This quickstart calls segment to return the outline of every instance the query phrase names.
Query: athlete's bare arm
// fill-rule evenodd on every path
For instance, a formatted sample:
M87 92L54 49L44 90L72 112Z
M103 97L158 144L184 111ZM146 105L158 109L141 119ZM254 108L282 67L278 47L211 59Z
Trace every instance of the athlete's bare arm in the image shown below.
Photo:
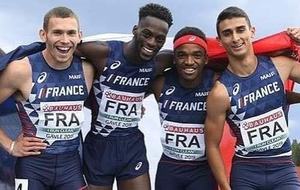
M273 57L272 60L274 63L278 71L283 82L284 82L288 79L290 79L298 83L300 82L300 63L294 60L295 59L288 58L284 56L276 56L278 57ZM287 92L287 102L290 104L300 103L300 94L296 92Z
M90 42L85 42L77 46L77 48L75 52L75 55L79 56L84 57L93 65L98 73L101 73L103 70L105 66L107 57L108 57L110 49L107 44L106 42L98 41L92 41Z
M27 99L30 93L31 89L32 82L31 77L31 68L27 58L23 58L25 59L15 61L10 64L7 68L0 73L0 103L1 103L13 94L19 100L23 99ZM25 137L21 134L17 139L14 144L12 140L0 129L0 143L3 148L7 151L14 156L20 157L23 156L36 155L40 154L40 150L45 149L47 145L46 143L43 143L43 140L38 138L32 137Z
M278 71L283 82L284 82L289 79L290 79L296 82L296 83L300 83L300 63L295 60L294 59L283 56L276 56L278 57L273 57L271 58Z
M90 91L93 83L94 77L94 72L95 72L93 67L89 62L83 61L83 67L85 80L87 87L89 93Z
M225 124L226 113L228 109L230 104L228 95L227 91L223 85L217 81L215 85L209 94L207 100L207 114L205 122L205 139L207 155L210 166L215 177L221 189L222 190L230 190L229 183L226 174L225 168L219 147L223 133L224 124Z
M288 91L286 92L287 102L289 104L293 104L300 103L300 93L298 92Z
M155 98L158 103L159 99L159 98L164 85L165 76L164 78L164 76L160 76L154 80L151 86L151 90L154 95Z
M173 61L174 55L172 50L162 50L156 55L154 59L155 61L156 72L155 73L156 76L161 75L162 75L165 70L172 67L173 65Z

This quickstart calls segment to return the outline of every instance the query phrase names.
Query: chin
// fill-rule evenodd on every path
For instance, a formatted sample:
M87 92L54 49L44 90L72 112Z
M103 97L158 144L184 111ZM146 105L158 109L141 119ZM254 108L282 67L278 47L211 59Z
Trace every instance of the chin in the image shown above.
M154 56L140 56L141 60L146 61L151 61L149 60L153 59Z

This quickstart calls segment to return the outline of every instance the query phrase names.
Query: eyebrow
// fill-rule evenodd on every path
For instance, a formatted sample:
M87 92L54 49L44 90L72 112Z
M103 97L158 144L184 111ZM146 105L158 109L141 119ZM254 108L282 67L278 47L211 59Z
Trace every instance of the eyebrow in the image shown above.
M226 29L220 32L223 33L232 31L236 29L242 29L246 28L246 25L241 25L239 26L238 26L233 29L229 28L231 29Z

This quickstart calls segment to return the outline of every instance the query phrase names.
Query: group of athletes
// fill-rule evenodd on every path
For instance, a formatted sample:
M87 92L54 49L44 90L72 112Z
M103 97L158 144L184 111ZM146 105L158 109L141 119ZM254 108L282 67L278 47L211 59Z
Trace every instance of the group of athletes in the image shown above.
M288 137L287 114L289 102L284 87L284 82L289 79L300 83L300 66L296 60L283 56L272 57L255 55L252 44L255 31L246 13L238 7L228 7L218 15L216 27L219 41L226 50L228 58L228 66L224 71L218 72L206 67L208 60L207 51L208 47L205 34L198 27L185 27L178 31L173 40L173 52L160 51L165 42L169 30L173 23L172 14L167 8L158 4L150 3L140 8L138 24L132 28L133 38L128 42L114 41L98 42L81 42L81 35L78 18L73 11L65 7L57 7L50 10L44 17L43 28L38 32L44 44L35 44L30 47L33 53L19 52L19 56L10 60L6 67L0 74L0 103L14 95L22 128L22 134L14 141L0 129L0 145L11 155L17 157L15 168L15 186L20 189L41 190L45 189L70 190L86 189L97 190L111 190L116 178L118 190L150 190L149 167L143 133L137 128L142 115L144 98L153 92L159 108L161 124L163 153L158 165L155 182L155 190L215 190L219 188L223 190L269 190L300 190L300 183L291 156L291 145ZM230 178L228 180L219 147L225 122L229 124L233 134L237 139ZM82 162L78 150L80 139L80 129L84 121L84 106L90 108L92 113L91 128L84 141ZM286 31L294 39L300 41L300 29L292 28ZM295 95L291 103L300 102Z

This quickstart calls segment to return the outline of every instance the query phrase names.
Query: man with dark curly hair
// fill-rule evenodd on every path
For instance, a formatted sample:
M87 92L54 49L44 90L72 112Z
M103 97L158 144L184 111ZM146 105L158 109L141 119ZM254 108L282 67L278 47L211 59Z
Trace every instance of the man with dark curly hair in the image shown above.
M85 140L84 147L84 170L88 184L90 189L103 190L110 190L116 177L118 188L124 190L150 190L149 169L149 164L146 155L146 149L142 132L138 128L138 123L141 119L142 107L142 103L146 92L152 80L164 70L164 65L162 65L154 58L163 46L165 42L168 31L173 21L170 11L166 8L158 4L150 3L140 8L138 24L132 28L133 38L128 42L115 41L97 42L87 42L78 46L78 54L85 57L90 60L97 70L97 75L93 87L94 92L90 98L92 115L92 120L91 129Z

